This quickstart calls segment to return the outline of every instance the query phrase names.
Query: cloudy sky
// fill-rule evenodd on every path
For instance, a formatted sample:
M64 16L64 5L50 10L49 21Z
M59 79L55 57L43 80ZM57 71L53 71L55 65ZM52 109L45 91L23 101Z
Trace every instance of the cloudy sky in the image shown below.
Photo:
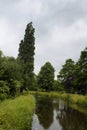
M6 56L12 56L17 57L20 40L24 38L25 29L27 24L32 21L35 29L35 37L36 39L35 44L36 48L35 53L35 71L37 74L40 69L40 68L46 61L50 61L54 67L56 71L56 75L58 73L64 63L66 59L71 58L75 61L77 61L80 55L80 53L86 46L87 48L87 0L0 0L0 48Z

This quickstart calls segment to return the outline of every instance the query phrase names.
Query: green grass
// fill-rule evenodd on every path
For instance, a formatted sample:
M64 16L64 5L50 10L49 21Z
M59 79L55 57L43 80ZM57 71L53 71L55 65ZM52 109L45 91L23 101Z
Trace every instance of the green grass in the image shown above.
M30 94L25 96L20 96L14 99L12 99L6 100L0 103L0 130L30 130L31 126L32 117L35 107L35 98L31 95Z

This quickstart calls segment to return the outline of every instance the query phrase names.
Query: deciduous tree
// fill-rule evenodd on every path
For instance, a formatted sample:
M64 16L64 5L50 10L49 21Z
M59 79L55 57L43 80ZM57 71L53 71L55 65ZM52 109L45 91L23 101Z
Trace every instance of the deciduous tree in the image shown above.
M46 90L44 91L49 91L53 89L54 77L54 69L50 62L46 62L44 66L42 66L40 71L38 75L38 85L41 87L39 88Z

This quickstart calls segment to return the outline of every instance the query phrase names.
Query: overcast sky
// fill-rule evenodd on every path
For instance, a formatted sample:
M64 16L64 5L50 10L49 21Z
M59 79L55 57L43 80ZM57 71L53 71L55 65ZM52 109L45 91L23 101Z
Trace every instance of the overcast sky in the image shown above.
M71 58L75 61L77 61L80 55L80 52L85 49L86 46L87 48L87 0L0 0L0 48L6 56L12 56L17 57L20 40L22 40L24 36L25 30L27 24L32 21L35 29L35 39L36 37L35 44L36 48L35 53L35 73L39 72L41 66L45 64L45 62L50 61L54 67L57 75L59 71L64 63L66 59Z

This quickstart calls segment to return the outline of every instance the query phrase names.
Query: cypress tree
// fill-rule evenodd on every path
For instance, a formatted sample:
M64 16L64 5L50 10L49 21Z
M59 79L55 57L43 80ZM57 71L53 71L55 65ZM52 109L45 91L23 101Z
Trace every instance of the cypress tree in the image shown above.
M23 65L23 69L24 81L24 86L23 84L25 90L26 89L30 89L32 86L33 79L34 75L33 70L34 72L34 56L35 52L34 54L35 46L34 47L35 43L35 39L34 34L35 30L32 25L32 22L30 22L27 26L25 31L24 40L21 40L19 47L19 55L18 56Z

